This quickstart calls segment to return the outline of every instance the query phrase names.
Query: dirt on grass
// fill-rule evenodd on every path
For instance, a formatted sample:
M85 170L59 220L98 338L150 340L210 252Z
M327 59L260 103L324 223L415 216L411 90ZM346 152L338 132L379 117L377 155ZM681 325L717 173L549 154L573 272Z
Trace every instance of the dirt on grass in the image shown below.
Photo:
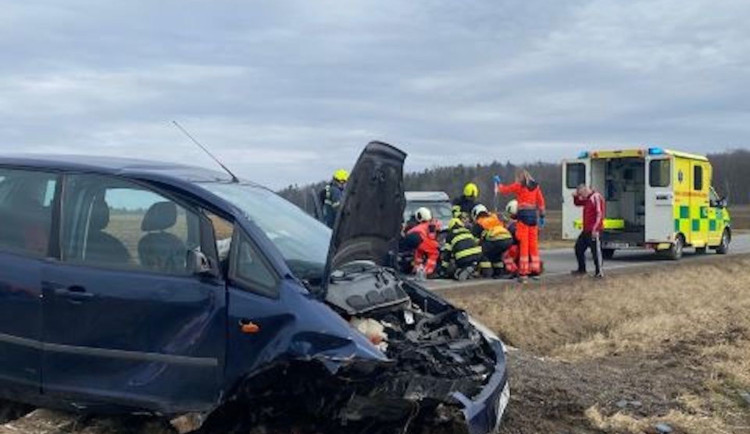
M750 433L750 256L651 268L639 275L625 274L610 276L604 281L569 279L559 282L522 287L512 284L489 284L485 287L447 291L447 297L470 312L498 333L513 349L508 353L512 396L502 433L568 432L573 433L655 433L666 424L675 433Z

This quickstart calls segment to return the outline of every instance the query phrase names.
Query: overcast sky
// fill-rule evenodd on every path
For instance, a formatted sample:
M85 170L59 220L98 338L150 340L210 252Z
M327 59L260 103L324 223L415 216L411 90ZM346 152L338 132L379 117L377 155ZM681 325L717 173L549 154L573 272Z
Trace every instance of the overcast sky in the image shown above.
M652 144L703 152L750 146L750 0L460 0L297 0L179 0L0 0L0 151L120 155L212 166L169 122L178 120L242 176L276 187L326 178L338 167L350 168L363 145L374 139L385 140L408 151L408 170L462 162L557 160L586 149Z

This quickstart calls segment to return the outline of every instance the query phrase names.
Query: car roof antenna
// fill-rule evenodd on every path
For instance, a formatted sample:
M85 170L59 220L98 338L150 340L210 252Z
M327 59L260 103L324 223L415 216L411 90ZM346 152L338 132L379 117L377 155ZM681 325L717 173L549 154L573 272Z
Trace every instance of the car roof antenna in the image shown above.
M176 121L172 120L173 124L184 134L196 145L202 150L220 166L223 170L229 174L231 178L233 183L240 183L239 179L215 156L203 145L199 142L186 130Z

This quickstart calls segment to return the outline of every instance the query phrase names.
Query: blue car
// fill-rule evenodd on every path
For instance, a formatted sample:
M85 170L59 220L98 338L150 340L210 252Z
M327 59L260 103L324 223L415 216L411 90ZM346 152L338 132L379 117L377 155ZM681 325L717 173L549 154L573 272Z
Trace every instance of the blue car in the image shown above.
M435 294L393 272L404 205L403 166L406 154L388 144L373 142L366 147L353 170L344 202L333 231L264 187L216 172L187 166L127 159L60 156L0 157L0 397L24 403L84 413L150 413L170 418L190 416L202 429L229 432L260 424L289 423L289 414L327 432L402 432L405 427L461 427L467 433L490 433L497 428L509 398L504 347L494 334Z

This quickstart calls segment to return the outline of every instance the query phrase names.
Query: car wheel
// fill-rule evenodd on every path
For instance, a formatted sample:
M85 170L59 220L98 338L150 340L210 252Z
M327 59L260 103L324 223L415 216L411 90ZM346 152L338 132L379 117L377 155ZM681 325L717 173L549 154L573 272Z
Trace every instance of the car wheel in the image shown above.
M702 255L707 253L707 247L696 247L695 250L696 254Z
M613 258L615 254L615 249L603 249L602 251L602 255L604 259L609 260Z
M719 246L717 247L716 252L719 254L727 254L729 250L729 246L731 241L731 236L728 230L725 229L722 235L721 242Z
M672 260L680 260L683 254L684 244L684 239L682 235L678 235L675 240L675 241L671 246L666 252L667 257Z

